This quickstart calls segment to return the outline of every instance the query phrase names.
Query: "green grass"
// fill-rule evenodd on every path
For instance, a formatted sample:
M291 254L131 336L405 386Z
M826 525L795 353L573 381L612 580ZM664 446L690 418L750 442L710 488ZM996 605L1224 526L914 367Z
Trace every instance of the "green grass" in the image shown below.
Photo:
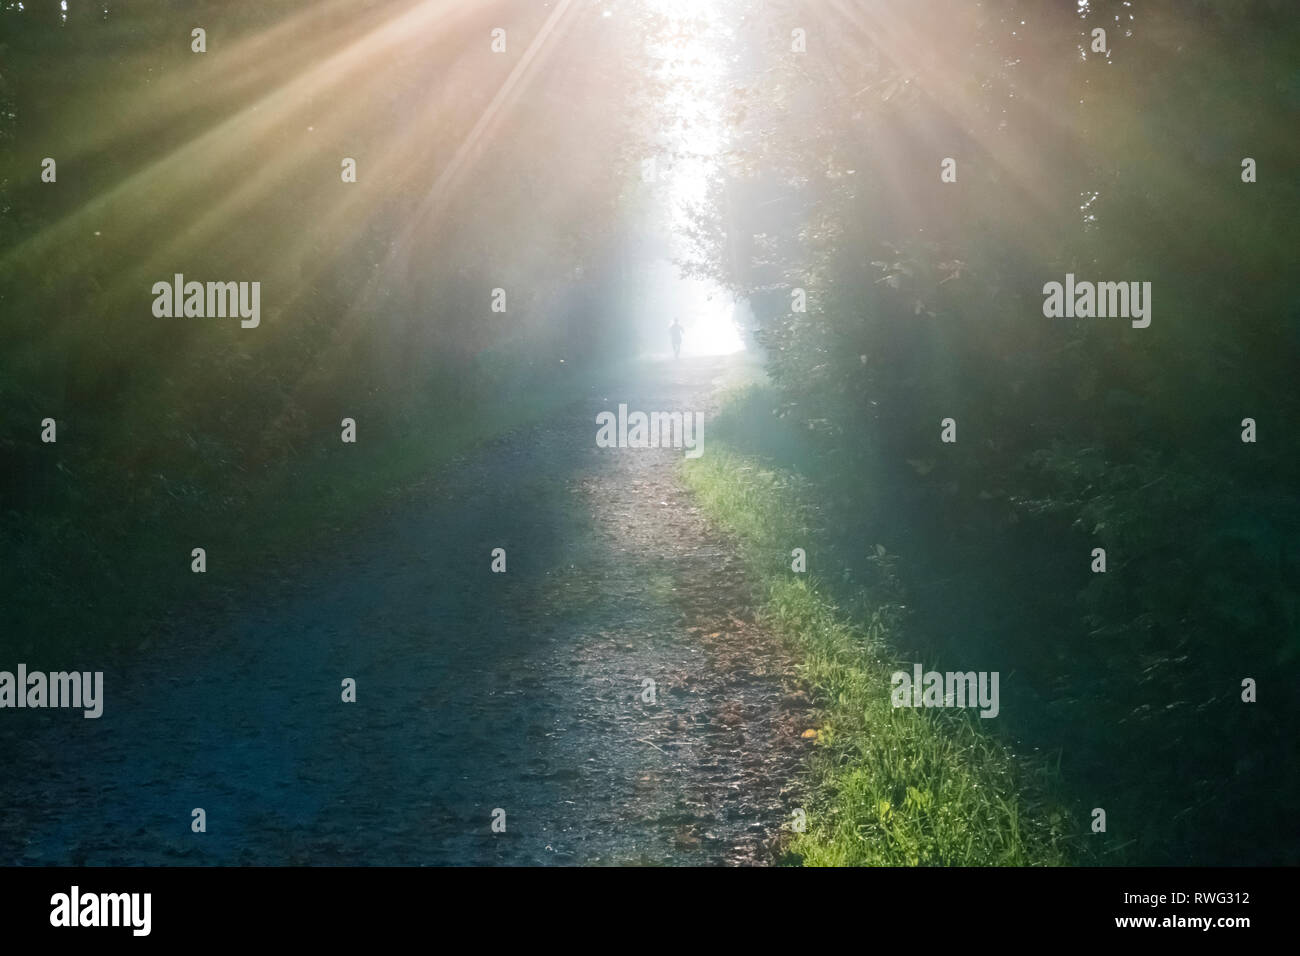
M814 557L817 544L811 513L801 505L812 491L804 480L787 471L767 467L719 442L715 434L704 457L684 463L686 478L707 514L739 539L746 564L765 592L764 622L792 645L802 660L799 671L821 708L821 724L813 764L814 799L807 809L807 829L790 840L786 862L821 865L1062 865L1080 861L1080 846L1089 822L1081 810L1068 811L1059 796L1059 782L1053 767L1013 755L968 712L893 708L890 703L890 673L907 667L892 662L899 583L892 578L890 555L877 551L878 586L852 603L851 614L835 604L815 577L791 571L791 549L801 547Z

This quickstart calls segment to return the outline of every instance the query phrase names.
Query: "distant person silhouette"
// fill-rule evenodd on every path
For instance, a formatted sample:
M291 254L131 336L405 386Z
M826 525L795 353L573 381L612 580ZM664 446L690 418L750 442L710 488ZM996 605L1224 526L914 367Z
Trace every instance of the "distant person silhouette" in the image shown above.
M680 322L675 318L669 328L670 337L675 358L679 358L684 329Z

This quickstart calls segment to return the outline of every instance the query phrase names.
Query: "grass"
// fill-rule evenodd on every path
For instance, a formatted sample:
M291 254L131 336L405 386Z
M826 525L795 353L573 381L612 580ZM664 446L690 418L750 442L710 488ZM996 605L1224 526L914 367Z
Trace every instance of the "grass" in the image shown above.
M892 659L891 648L899 643L901 589L889 555L877 547L873 561L874 583L844 609L815 575L791 571L791 549L804 547L814 570L818 544L814 518L806 504L815 493L807 481L790 471L769 466L719 439L716 427L707 454L684 464L686 478L706 513L739 539L744 561L766 595L762 607L764 622L793 646L801 659L800 673L821 708L821 724L812 769L815 797L807 811L806 832L792 836L786 862L820 866L861 865L1023 866L1080 863L1089 817L1066 807L1054 766L1016 755L967 711L892 708L890 674L908 665ZM757 393L750 388L728 402L732 415L744 419Z

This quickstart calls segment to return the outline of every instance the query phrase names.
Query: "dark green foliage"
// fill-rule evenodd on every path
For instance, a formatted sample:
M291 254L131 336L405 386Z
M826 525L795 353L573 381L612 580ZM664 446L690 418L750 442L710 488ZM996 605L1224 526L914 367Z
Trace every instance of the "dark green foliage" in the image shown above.
M971 8L924 2L845 5L817 20L818 54L791 58L743 90L732 197L763 194L777 170L785 197L776 207L734 201L716 228L742 256L718 255L722 273L752 297L775 386L774 414L808 432L815 460L794 463L817 479L844 564L852 567L878 541L899 552L915 613L905 651L1015 671L1022 696L1007 717L1013 735L1034 746L1063 750L1062 769L1079 798L1111 811L1109 844L1123 859L1161 863L1298 862L1285 794L1296 790L1297 573L1299 520L1296 373L1300 360L1293 264L1300 181L1292 142L1300 99L1294 60L1300 24L1284 4L1089 3L1085 9L1004 0ZM1138 330L1123 318L1046 319L1042 286L1070 272L1080 280L1151 281L1152 325ZM1272 701L1242 704L1242 678L1256 678ZM1091 28L1107 28L1109 55L1089 51ZM789 289L808 290L808 314L791 313ZM940 444L940 419L957 420L958 443ZM957 158L957 183L939 182L941 158ZM1089 571L1091 548L1107 549L1107 574ZM1258 161L1259 182L1241 182L1241 159ZM1260 441L1242 443L1240 421L1255 418Z

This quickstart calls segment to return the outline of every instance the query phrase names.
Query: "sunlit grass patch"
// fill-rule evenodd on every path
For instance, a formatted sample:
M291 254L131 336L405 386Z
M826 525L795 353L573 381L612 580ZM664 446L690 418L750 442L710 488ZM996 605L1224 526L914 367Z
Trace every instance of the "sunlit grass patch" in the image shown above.
M1054 769L1044 764L1017 757L967 713L892 707L890 702L891 642L897 637L887 595L873 603L867 594L852 617L830 600L816 578L790 571L790 549L814 545L812 525L800 500L806 484L793 473L767 467L714 441L704 458L684 463L686 477L705 511L739 538L746 562L765 590L764 621L794 646L801 657L800 672L823 712L812 769L815 791L805 833L795 835L789 845L789 860L807 865L1062 865L1079 859L1078 837L1087 822L1068 813L1058 796Z

